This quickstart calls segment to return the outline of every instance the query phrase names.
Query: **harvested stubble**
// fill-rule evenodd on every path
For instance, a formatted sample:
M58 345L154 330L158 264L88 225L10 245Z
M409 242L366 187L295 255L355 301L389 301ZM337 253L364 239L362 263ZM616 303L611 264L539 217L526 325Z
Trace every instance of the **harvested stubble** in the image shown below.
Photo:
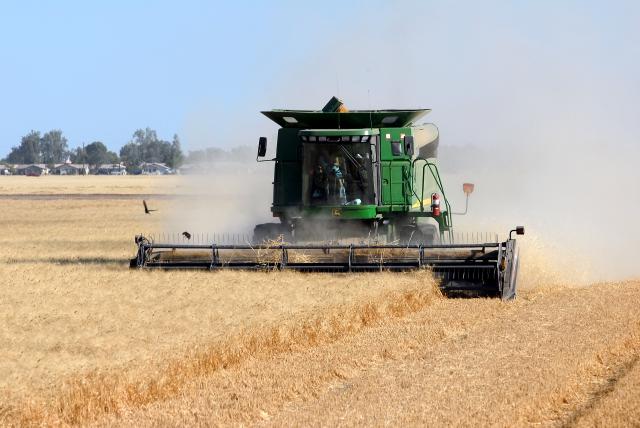
M152 194L183 193L189 189L183 177L177 176L103 176L90 175L86 176L51 176L35 177L15 176L1 177L0 184L0 195L17 195L31 194L36 195L53 194L57 195L72 194Z
M100 426L120 425L135 426L255 425L267 423L278 426L361 425L370 426L570 426L572 421L598 420L603 426L626 426L625 421L637 420L640 384L627 377L619 381L623 389L617 396L616 377L640 352L640 315L634 309L640 295L640 281L617 284L600 284L585 289L569 288L530 294L507 304L494 299L438 299L425 309L401 318L392 318L335 342L319 344L312 348L283 353L276 358L251 358L241 365L192 380L179 396L142 407L123 409L119 417L112 415L96 422ZM603 391L613 384L613 396L625 399L609 411L605 406L609 401Z
M134 279L144 281L145 285L111 286L109 291L100 293L96 288L76 287L66 297L65 311L58 308L57 287L42 292L43 284L32 290L24 283L15 287L32 294L46 294L47 308L40 308L44 318L59 317L60 321L49 326L49 346L41 338L34 338L32 343L7 343L15 354L34 353L39 362L22 361L31 370L20 373L16 367L8 367L14 381L30 387L20 395L33 397L27 401L15 397L4 411L4 422L24 424L77 423L86 422L102 413L117 413L121 408L142 405L173 396L190 380L240 363L251 357L262 357L331 342L387 318L398 317L421 309L439 297L437 289L426 274L393 275L393 286L389 274L352 277L331 275L306 275L295 273L160 273L136 272ZM15 315L12 325L25 324L24 316L40 318L31 307L27 314ZM69 351L83 342L85 356L80 358ZM114 297L134 300L126 308L112 301ZM84 326L74 325L73 319L80 309L84 313L76 320ZM75 271L68 279L75 280L85 276ZM106 315L115 310L120 315L107 320ZM124 275L114 271L111 278L117 281ZM6 394L17 393L9 385L5 385ZM184 281L178 286L170 283L178 278ZM111 301L100 311L99 306L104 301ZM68 329L64 337L55 330ZM48 378L47 385L36 385Z
M569 420L579 427L608 426L633 427L640 426L640 356L636 354L624 364L611 370L610 375L603 380L601 387L597 388L581 408L579 413Z

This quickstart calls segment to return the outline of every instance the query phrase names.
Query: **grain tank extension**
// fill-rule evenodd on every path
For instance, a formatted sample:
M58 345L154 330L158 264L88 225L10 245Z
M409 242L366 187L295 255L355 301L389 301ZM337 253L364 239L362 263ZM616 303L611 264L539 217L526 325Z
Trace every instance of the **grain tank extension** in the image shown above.
M428 109L406 110L370 110L350 111L335 96L321 111L271 110L262 113L279 126L274 159L266 159L267 139L260 137L257 162L273 162L274 170L272 215L276 221L255 226L252 242L230 245L213 242L194 244L154 242L142 236L135 237L139 252L130 265L141 268L270 269L291 269L307 271L350 272L387 270L430 269L441 282L442 289L448 293L474 293L510 299L515 296L519 261L518 250L513 234L524 234L524 227L514 228L504 242L488 235L476 234L472 243L453 233L453 213L439 173L437 157L439 140L438 128L432 124L415 125L416 121L428 113ZM462 187L468 199L474 185L467 183Z

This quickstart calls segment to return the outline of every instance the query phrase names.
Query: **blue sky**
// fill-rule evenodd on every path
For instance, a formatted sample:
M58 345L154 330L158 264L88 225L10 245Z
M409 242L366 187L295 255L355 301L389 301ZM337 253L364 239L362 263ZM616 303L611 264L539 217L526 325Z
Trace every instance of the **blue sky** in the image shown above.
M453 144L512 141L518 134L552 132L554 122L565 124L572 130L589 128L594 121L606 121L619 140L629 141L638 130L637 101L640 97L640 8L636 2L472 2L382 1L166 2L122 1L100 2L67 1L51 2L2 2L0 13L0 155L4 155L30 130L62 129L72 147L99 139L115 150L127 141L135 129L150 126L166 139L178 132L187 148L254 144L259 135L273 135L275 127L257 111L272 108L319 108L335 93L353 108L433 107L431 119L439 124ZM606 132L605 127L574 135L579 138L594 138ZM492 134L474 132L492 123Z

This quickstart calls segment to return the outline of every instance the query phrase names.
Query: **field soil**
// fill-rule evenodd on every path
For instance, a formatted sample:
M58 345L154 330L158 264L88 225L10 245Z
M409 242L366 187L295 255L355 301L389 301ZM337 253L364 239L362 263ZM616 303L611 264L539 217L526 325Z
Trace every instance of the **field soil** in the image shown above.
M116 194L170 194L185 193L190 187L184 185L184 180L179 176L105 176L90 175L86 176L48 176L36 177L14 176L3 176L0 182L0 195L6 196L27 195L52 195L63 196L67 195Z
M124 195L191 195L178 177L0 177L0 225L0 414L1 426L84 425L107 426L289 425L640 426L640 280L578 285L568 273L581 270L577 267L556 271L537 249L541 243L526 237L520 241L524 251L522 289L514 302L485 299L445 299L427 272L345 275L262 272L149 272L128 270L128 259L134 255L134 234L159 232L174 224L182 202L180 198L150 198L156 213L145 215L140 200ZM71 194L99 195L84 199L29 199L10 195Z

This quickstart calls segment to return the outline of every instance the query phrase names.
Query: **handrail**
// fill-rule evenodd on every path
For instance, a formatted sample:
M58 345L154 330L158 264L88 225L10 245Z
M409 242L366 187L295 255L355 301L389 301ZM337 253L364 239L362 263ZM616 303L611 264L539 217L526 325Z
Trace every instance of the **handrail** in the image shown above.
M421 195L419 198L414 189L413 191L414 195L419 199L420 205L420 210L424 212L424 200L425 178L425 169L428 167L431 174L443 197L446 208L446 216L447 224L451 227L453 226L451 208L442 183L437 165L424 158L418 157L413 160L414 180L412 180L412 186L415 179L417 161L424 161L425 163L422 168L422 182Z

